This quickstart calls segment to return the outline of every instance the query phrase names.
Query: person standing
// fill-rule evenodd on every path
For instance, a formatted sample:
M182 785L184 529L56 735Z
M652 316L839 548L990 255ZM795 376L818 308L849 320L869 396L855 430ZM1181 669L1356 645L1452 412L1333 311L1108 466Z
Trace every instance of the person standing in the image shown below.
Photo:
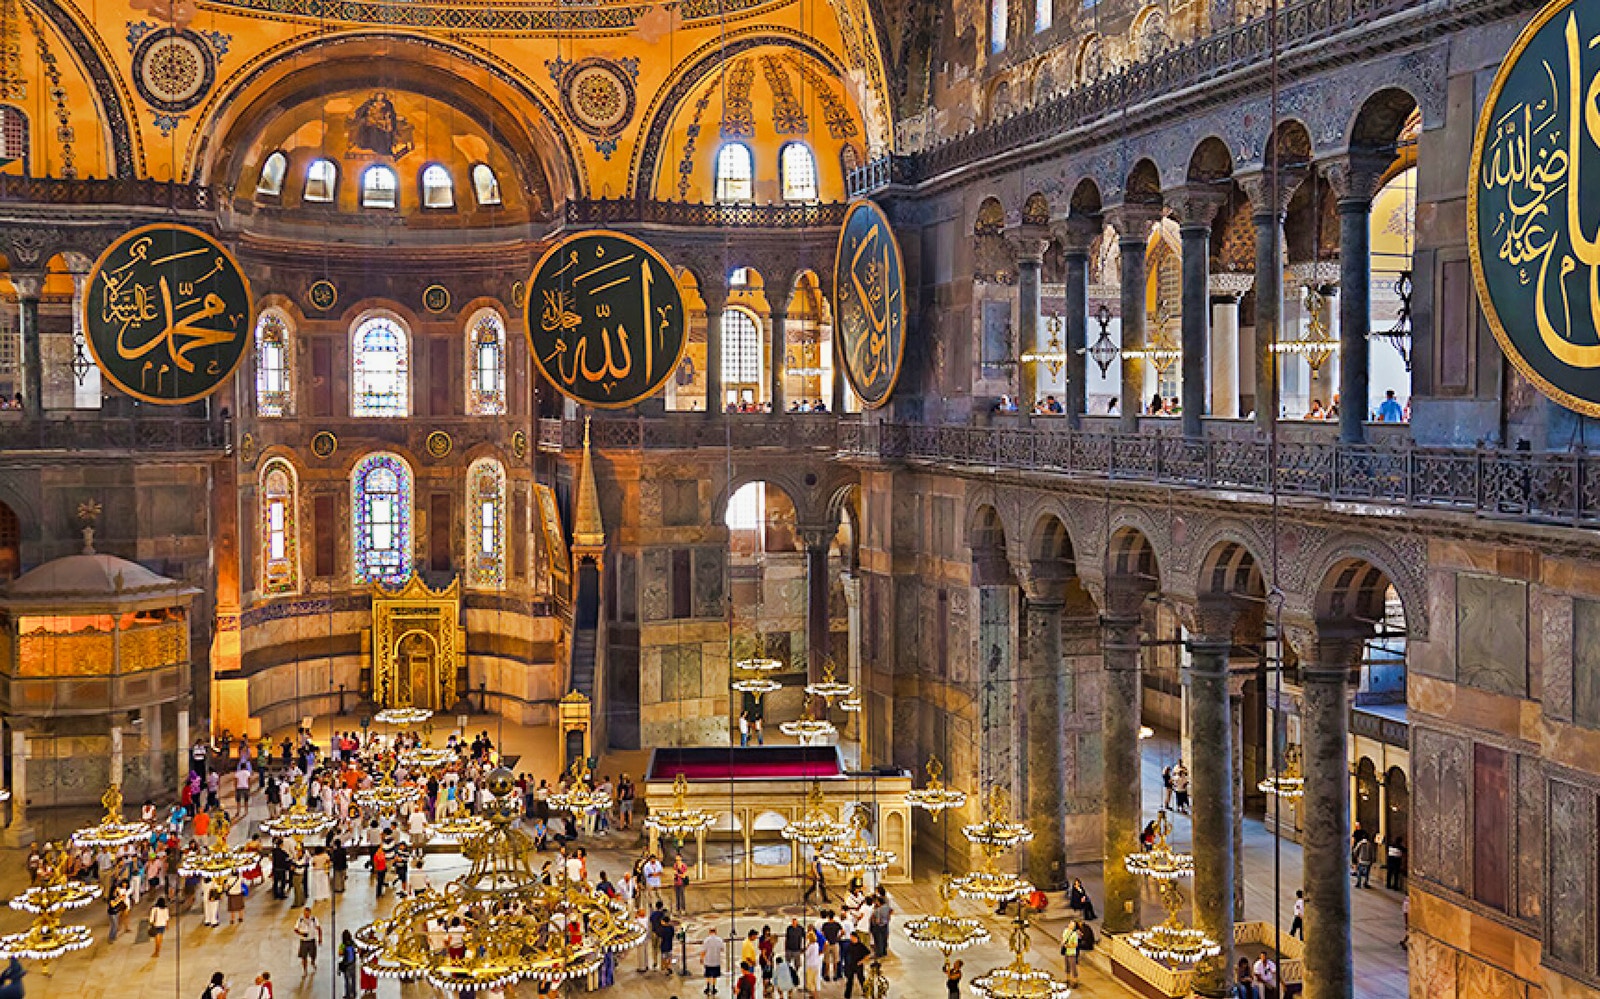
M670 915L665 909L664 903L658 902L660 917L655 930L660 963L660 970L670 976L672 972L672 956L674 941L677 930L672 921Z
M164 895L157 898L151 910L149 917L150 934L153 941L153 947L152 958L159 958L165 931L170 920L170 911L167 899Z
M689 868L681 853L677 853L674 868L674 884L676 911L683 913L687 912L686 897L686 888L689 882Z
M805 947L806 935L797 918L791 916L791 921L784 934L784 957L791 968L798 968L802 960Z
M229 926L241 924L243 920L245 899L243 878L236 872L228 876L224 888L229 916Z
M819 855L813 855L807 887L803 895L802 904L808 903L814 892L820 892L822 903L827 905L829 901L824 868Z
M110 942L114 942L123 927L130 904L128 892L121 882L117 880L113 885L111 892L107 900L109 927L108 937Z
M853 993L853 987L859 982L864 995L866 990L865 979L865 966L872 952L860 933L854 933L849 936L843 944L841 964L845 983L844 998L849 999Z
M205 883L203 906L203 925L210 927L219 926L223 891L219 882L214 879Z
M298 955L302 965L303 974L308 974L316 968L317 951L322 939L322 929L320 923L313 915L308 905L302 909L302 913L294 925L294 930L298 943Z
M1190 809L1190 775L1185 765L1180 759L1174 773L1174 785L1177 811L1183 814L1188 814Z
M788 960L784 955L774 959L773 985L779 999L792 999L793 993L799 986L799 980L796 970L798 966L796 962Z
M1304 940L1304 917L1306 904L1303 889L1296 889L1296 896L1293 906L1293 917L1290 932L1291 936Z
M273 999L273 988L269 972L263 970L254 980L255 989L252 993L252 999Z
M229 988L225 982L224 974L219 970L212 974L209 983L203 992L201 999L227 999Z
M869 921L869 925L873 946L873 956L880 959L887 956L890 931L890 921L894 911L885 890L880 885L873 901Z
M806 935L807 941L804 956L804 979L805 989L808 995L815 995L817 991L824 967L823 963L822 948L818 934L808 927Z
M1404 859L1404 849L1403 840L1397 836L1390 839L1385 848L1385 887L1390 890L1401 890Z
M348 868L348 853L340 838L335 838L329 853L331 889L334 894L344 893Z
M963 975L963 962L959 958L948 964L945 969L945 975L947 994L948 999L959 999L960 993L960 986Z
M1078 946L1080 938L1076 921L1069 921L1066 926L1061 939L1060 951L1064 962L1064 971L1068 986L1078 986Z
M721 970L725 952L725 945L713 926L701 946L701 958L705 983L704 995L716 995L718 982L721 976Z
M1359 888L1370 888L1370 873L1374 862L1375 848L1371 837L1366 837L1357 841L1353 853L1353 858L1355 870L1355 886Z
M343 999L356 999L357 983L357 971L359 963L359 956L351 931L347 929L342 932L337 966L342 978L344 988Z
M375 898L381 898L384 891L388 868L388 859L380 842L374 849L371 860L371 864L374 876L375 890Z

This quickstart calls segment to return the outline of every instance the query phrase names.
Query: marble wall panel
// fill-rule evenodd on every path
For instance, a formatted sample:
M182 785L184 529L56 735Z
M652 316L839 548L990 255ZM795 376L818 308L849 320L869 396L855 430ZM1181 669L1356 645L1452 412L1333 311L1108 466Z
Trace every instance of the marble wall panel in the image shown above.
M1545 775L1539 759L1529 756L1518 756L1516 775L1516 865L1514 873L1515 895L1515 913L1525 918L1536 920L1540 916L1544 887L1543 853L1545 808Z
M1463 573L1456 576L1456 669L1459 682L1508 696L1526 697L1528 685L1528 588L1526 582Z
M724 570L725 550L718 548L695 548L693 552L692 579L693 593L693 612L695 617L710 618L722 617L724 611Z
M1513 975L1494 966L1463 954L1458 960L1458 999L1524 999L1526 992L1526 984Z
M1548 804L1546 827L1548 838L1547 855L1549 859L1547 912L1552 916L1546 920L1545 944L1551 957L1569 965L1588 967L1594 942L1595 908L1595 793L1590 789L1559 780L1551 780L1547 786Z
M1571 637L1570 678L1546 674L1550 700L1570 698L1570 712L1551 711L1552 716L1569 718L1577 724L1600 729L1600 601L1576 599L1571 602L1571 628L1564 637Z
M1452 947L1424 934L1412 933L1409 942L1410 972L1410 999L1455 999L1457 992L1457 970L1458 952Z
M639 585L641 597L641 614L644 621L657 621L669 619L671 612L670 577L670 551L666 549L649 549L642 554Z
M1416 822L1413 830L1412 869L1417 875L1453 890L1462 891L1466 882L1465 829L1467 822L1467 791L1471 776L1469 765L1470 745L1466 739L1416 726L1413 730L1414 815L1435 817L1435 821Z
M693 526L699 523L703 512L700 502L698 479L670 479L659 482L660 498L660 521L665 526Z

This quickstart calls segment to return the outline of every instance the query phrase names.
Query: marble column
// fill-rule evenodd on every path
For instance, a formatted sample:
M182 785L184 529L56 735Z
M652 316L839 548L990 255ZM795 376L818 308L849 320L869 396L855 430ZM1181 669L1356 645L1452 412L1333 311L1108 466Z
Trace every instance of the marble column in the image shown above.
M1141 649L1142 617L1139 610L1144 594L1128 593L1109 598L1101 622L1101 643L1104 668L1102 698L1102 736L1104 759L1104 888L1103 929L1111 933L1124 933L1139 926L1140 880L1126 869L1123 857L1139 849L1139 835L1142 825L1141 771L1138 733L1141 720Z
M1231 736L1232 770L1230 781L1232 788L1232 850L1234 862L1233 918L1236 923L1244 921L1245 889L1244 868L1244 841L1243 828L1244 804L1243 688L1252 675L1231 667L1228 686Z
M1342 443L1364 443L1366 434L1365 425L1370 401L1370 214L1372 200L1369 187L1358 190L1353 188L1337 200L1340 223L1340 380L1341 384L1340 439Z
M110 751L109 768L109 782L119 787L125 787L124 760L124 733L125 717L119 716L114 718L109 730Z
M1212 330L1210 348L1210 413L1217 418L1237 419L1240 415L1239 354L1240 316L1240 298L1251 286L1253 280L1250 275L1225 273L1210 275Z
M1230 607L1204 600L1196 612L1196 630L1189 640L1190 662L1183 672L1187 692L1188 725L1194 751L1189 755L1192 785L1192 836L1196 862L1193 903L1196 925L1222 945L1221 955L1197 966L1194 989L1199 996L1226 997L1234 959L1233 932L1236 872L1233 836L1235 819L1233 735L1229 711L1229 656L1234 615Z
M1064 339L1066 382L1063 404L1068 429L1079 430L1086 408L1086 361L1088 309L1088 268L1089 252L1093 238L1102 231L1099 219L1072 217L1060 231L1064 255Z
M27 808L27 773L28 743L26 731L12 727L11 736L11 760L12 766L11 789L11 817L3 838L6 845L15 848L25 847L33 839L34 831L28 821Z
M813 681L820 680L825 661L829 658L830 621L828 559L833 533L827 526L813 527L802 526L799 532L805 544L806 562L808 676Z
M1126 227L1119 239L1121 258L1121 344L1124 351L1146 347L1146 275L1147 225L1125 223ZM1138 433L1139 416L1145 403L1143 378L1146 360L1123 358L1121 362L1121 377L1118 430L1123 433Z
M176 755L177 759L176 780L180 782L187 778L189 772L190 748L189 711L187 705L179 708L177 715L177 722L175 731L176 739Z
M867 708L867 698L863 685L861 669L861 580L858 572L841 572L843 593L846 604L847 618L847 656L848 682L853 685L862 706L861 710L846 714L846 731L852 730L857 742L858 766L865 766L869 757L867 752L865 715Z
M162 743L163 739L162 718L162 706L158 704L141 709L147 758L146 763L150 788L165 790L169 786L164 775L162 765Z
M1028 877L1034 884L1051 891L1064 875L1065 857L1065 793L1062 735L1063 711L1063 664L1062 649L1064 601L1047 596L1029 597L1027 607L1031 636L1030 663L1022 693L1027 705L1027 758L1026 816L1036 836L1027 850Z
M1351 880L1348 857L1351 828L1348 762L1349 672L1361 650L1363 640L1358 632L1343 633L1324 627L1291 630L1291 638L1301 652L1303 687L1302 749L1305 790L1301 800L1304 854L1303 878L1307 912L1305 930L1305 999L1353 999Z
M1256 228L1255 335L1254 352L1255 372L1256 428L1264 433L1270 433L1278 417L1279 403L1277 357L1271 346L1277 341L1281 309L1282 267L1280 245L1284 213L1270 206L1257 205L1252 217Z
M773 309L770 316L771 324L771 339L769 383L769 395L772 405L772 412L779 413L786 411L785 388L787 320L785 311Z
M706 414L721 414L725 406L723 387L723 358L721 328L722 311L724 303L722 299L704 295L706 323Z
M39 312L40 299L45 275L32 273L14 273L9 276L18 296L19 316L19 328L22 342L23 394L24 411L29 418L37 418L43 415L42 341Z
M1018 295L1019 393L1018 408L1024 419L1031 415L1039 398L1037 385L1039 363L1020 359L1029 352L1039 350L1044 346L1040 338L1041 282L1042 258L1049 241L1038 236L1038 226L1025 225L1013 234L1017 251L1018 277L1017 283Z
M1225 200L1224 194L1206 184L1182 190L1178 196L1182 253L1181 270L1181 341L1182 345L1181 426L1184 438L1197 441L1203 437L1208 397L1206 379L1211 336L1210 325L1210 246L1211 224Z

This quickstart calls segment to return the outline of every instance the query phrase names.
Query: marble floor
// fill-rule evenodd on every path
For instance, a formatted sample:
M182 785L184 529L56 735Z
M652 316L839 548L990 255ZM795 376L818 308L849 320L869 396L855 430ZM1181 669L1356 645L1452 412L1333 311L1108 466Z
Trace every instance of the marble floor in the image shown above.
M315 907L327 935L321 963L312 974L303 974L294 953L291 909L265 891L249 898L243 925L203 928L198 912L174 919L160 958L151 957L149 943L132 934L108 942L104 909L99 905L75 913L98 937L92 947L57 962L50 977L35 968L26 981L28 995L80 999L121 999L130 995L195 999L213 972L222 970L234 987L229 999L256 999L252 981L263 970L271 972L275 998L342 995L331 952L339 934L391 909L394 898L374 899L368 872L353 869L347 892ZM1357 993L1365 999L1399 999L1407 994L1405 951L1397 945L1402 932L1399 894L1375 889L1355 892ZM799 906L797 889L768 880L731 897L726 882L689 889L691 938L689 968L699 973L692 940L714 921L725 936L769 923L779 932L791 914L815 916ZM944 993L938 953L914 947L900 927L903 917L936 909L936 870L920 861L917 883L893 889L898 913L884 970L892 984L891 995L935 999ZM1246 820L1246 902L1248 918L1271 920L1274 896L1282 900L1285 923L1300 870L1300 847L1284 841L1277 852L1278 890L1274 893L1274 839L1257 820ZM500 727L495 719L469 719L469 731L486 729L500 737L504 752L521 756L516 769L538 776L554 777L557 744L554 730ZM702 990L699 979L637 972L637 956L628 954L620 964L614 993L644 999L698 996ZM970 978L1005 961L1006 924L981 903L957 902L959 911L985 919L994 937L963 955ZM640 847L634 833L615 833L590 840L591 870L624 870ZM1043 919L1032 935L1032 961L1061 973L1055 944L1065 919L1058 910ZM1145 743L1145 801L1158 803L1160 768L1176 757L1175 743L1158 738ZM1088 966L1074 995L1117 997L1132 995L1099 967ZM0 895L11 896L25 883L24 852L0 850ZM436 886L465 869L457 854L430 854L423 870ZM640 774L645 754L624 754L602 760L602 772ZM382 980L379 999L432 995L432 989ZM4 909L0 914L0 932L18 931L28 923L25 914ZM1093 864L1068 873L1082 877L1099 900L1099 868ZM33 815L53 826L90 819L90 815ZM818 994L834 998L844 993L839 983L829 983ZM1188 841L1188 822L1179 816L1175 840ZM720 851L707 861L716 867L726 856ZM264 817L264 806L256 806L251 818Z

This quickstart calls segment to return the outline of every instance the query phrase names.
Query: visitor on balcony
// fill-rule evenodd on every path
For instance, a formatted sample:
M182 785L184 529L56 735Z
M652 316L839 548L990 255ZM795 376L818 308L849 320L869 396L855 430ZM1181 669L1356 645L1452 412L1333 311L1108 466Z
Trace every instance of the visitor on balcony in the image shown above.
M1378 408L1377 418L1379 422L1405 422L1406 414L1397 400L1395 389L1388 389L1385 398Z

